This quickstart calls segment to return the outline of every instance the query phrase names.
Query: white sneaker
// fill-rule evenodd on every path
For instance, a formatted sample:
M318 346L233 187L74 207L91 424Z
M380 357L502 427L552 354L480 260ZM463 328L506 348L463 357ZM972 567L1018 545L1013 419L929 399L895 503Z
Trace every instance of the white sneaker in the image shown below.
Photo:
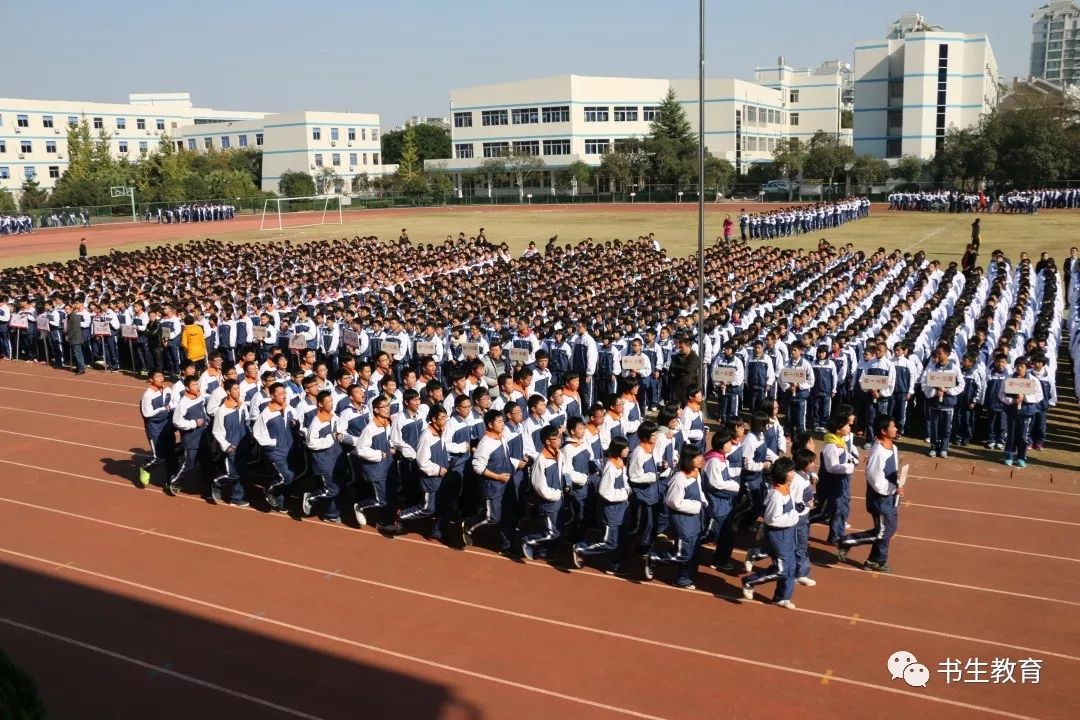
M942 451L939 453L939 457L943 459L947 459L948 457L948 452L946 451Z
M744 585L742 588L742 594L744 599L751 602L754 598L754 593L752 588Z
M777 601L776 606L791 610L795 610L796 606L789 600Z
M749 558L749 554L744 562L744 568L747 573L753 572L754 568L753 562Z
M796 582L800 584L805 586L810 587L816 586L816 581L809 577L804 576L796 579Z
M937 457L937 455L936 451L932 450L931 450L927 453L929 457L933 458Z
M845 523L845 530L851 529L852 527L853 526L849 523Z
M310 498L311 493L303 493L301 503L302 514L305 516L310 516L312 508Z

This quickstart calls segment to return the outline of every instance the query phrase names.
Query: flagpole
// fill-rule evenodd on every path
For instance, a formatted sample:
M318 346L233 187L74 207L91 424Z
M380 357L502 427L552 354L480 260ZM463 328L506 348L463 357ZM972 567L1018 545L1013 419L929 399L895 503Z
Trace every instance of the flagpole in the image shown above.
M704 296L705 270L704 253L705 249L704 236L704 165L705 149L704 140L705 104L705 0L699 0L699 92L698 115L698 312L699 387L704 393L706 386L706 374L704 349L705 343L705 315ZM706 403L702 403L702 410L705 411Z

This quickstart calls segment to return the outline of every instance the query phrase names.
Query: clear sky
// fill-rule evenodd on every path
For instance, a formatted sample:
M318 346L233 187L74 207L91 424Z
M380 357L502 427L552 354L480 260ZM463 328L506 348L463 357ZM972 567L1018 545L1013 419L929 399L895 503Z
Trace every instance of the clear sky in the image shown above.
M450 88L565 73L649 77L697 77L697 2L693 0L462 0L454 3L429 0L302 2L279 0L188 0L178 3L69 0L1 0L6 22L4 63L0 72L0 96L126 102L128 92L190 92L196 106L274 112L301 110L378 112L387 128L412 115L447 115ZM988 33L1004 80L1027 73L1032 13L1041 0L935 0L914 8L882 0L706 0L708 76L752 78L754 66L772 64L782 54L790 66L807 67L835 57L851 62L855 41L883 38L888 24L905 11L917 10L948 31Z

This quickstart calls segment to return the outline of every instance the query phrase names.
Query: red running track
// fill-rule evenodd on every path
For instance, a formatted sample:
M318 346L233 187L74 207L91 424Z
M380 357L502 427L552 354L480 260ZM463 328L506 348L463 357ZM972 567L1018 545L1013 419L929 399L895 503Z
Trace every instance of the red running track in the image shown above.
M1073 718L1078 708L1073 679L1080 666L1080 480L1075 473L1022 472L966 462L909 457L913 470L888 577L836 564L816 526L811 550L817 587L796 589L796 612L739 600L737 577L702 568L696 592L673 589L665 568L648 584L633 563L629 581L587 570L569 572L561 549L556 561L515 564L479 547L457 552L410 535L390 541L373 532L209 504L193 493L170 499L157 488L136 489L134 454L146 451L136 404L143 385L133 378L95 373L79 378L35 365L5 362L0 367L0 571L5 592L0 594L0 645L38 678L53 717L134 717L189 718L193 716L351 718L360 714L414 718L753 718L797 715L812 718ZM1039 684L996 684L946 683L938 664L947 660L1042 659ZM890 678L884 662L896 649L909 651L932 670L927 688L913 688ZM856 498L851 521L858 528L870 523Z

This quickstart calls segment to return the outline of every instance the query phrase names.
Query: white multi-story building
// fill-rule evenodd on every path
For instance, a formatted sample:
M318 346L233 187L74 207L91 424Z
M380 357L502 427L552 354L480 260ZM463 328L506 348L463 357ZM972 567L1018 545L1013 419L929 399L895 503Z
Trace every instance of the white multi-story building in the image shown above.
M920 15L906 16L892 25L887 39L862 42L855 46L854 148L857 153L892 159L909 154L928 160L940 148L950 127L962 129L975 125L998 104L1001 95L997 64L987 35L947 32L926 24Z
M1061 86L1080 85L1080 7L1069 0L1054 0L1035 11L1031 17L1034 21L1032 29L1030 75L1035 78L1041 78Z
M662 99L671 88L685 108L692 127L697 130L698 81L568 75L549 77L451 90L452 159L426 162L428 168L453 172L460 183L461 173L477 171L485 159L515 153L540 156L551 171L581 161L596 167L619 139L647 136ZM705 104L705 143L712 155L729 160L743 171L753 163L770 162L778 138L796 136L808 138L820 130L845 138L839 122L844 81L840 72L817 74L810 71L795 71L780 62L779 67L758 69L758 83L737 79L706 79Z
M331 175L321 169L327 167L346 189L353 176L361 174L378 175L390 170L380 164L379 114L304 112L283 114L243 111L230 111L193 107L188 93L161 94L130 94L128 103L108 103L0 98L0 189L17 191L27 179L35 178L44 189L53 187L68 165L67 126L86 119L95 138L98 130L110 134L110 149L115 157L126 157L134 161L156 150L166 136L179 147L197 151L249 147L259 147L263 153L262 190L276 191L279 178L287 170L310 172L317 177Z

